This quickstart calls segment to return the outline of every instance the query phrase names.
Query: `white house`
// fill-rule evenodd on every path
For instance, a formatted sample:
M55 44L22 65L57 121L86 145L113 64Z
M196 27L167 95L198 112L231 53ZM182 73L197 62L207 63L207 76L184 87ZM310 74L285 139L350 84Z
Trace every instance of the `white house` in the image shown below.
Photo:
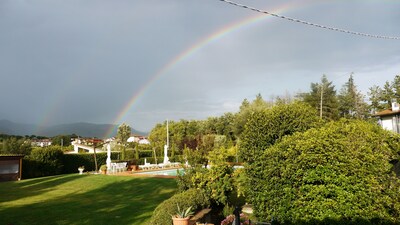
M398 103L397 102L393 102L392 104L392 108L391 109L387 109L377 113L374 115L379 118L379 123L384 129L398 133L400 133L400 108Z
M128 143L132 142L136 142L140 144L150 144L150 142L146 137L142 136L132 136L130 137L129 137L127 141Z
M142 138L144 139L140 139L138 143L141 144L149 145L150 143L150 141L146 138Z
M31 145L33 146L42 147L46 147L51 145L52 143L50 139L34 139L31 141Z

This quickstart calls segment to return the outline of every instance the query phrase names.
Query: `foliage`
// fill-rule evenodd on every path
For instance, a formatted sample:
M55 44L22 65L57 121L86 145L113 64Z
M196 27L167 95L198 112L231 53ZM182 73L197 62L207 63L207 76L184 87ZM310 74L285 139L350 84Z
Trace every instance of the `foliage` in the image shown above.
M318 125L320 121L316 115L318 113L307 104L300 102L294 102L289 104L283 104L277 105L271 108L255 112L251 115L247 123L239 148L239 155L247 162L252 163L258 161L258 158L265 149L284 137L284 136L292 134L296 132L301 132Z
M117 138L119 142L120 143L121 143L123 147L122 150L122 156L121 154L122 159L125 159L126 157L126 149L127 141L131 134L131 127L128 125L124 123L122 123L118 128L117 134Z
M176 214L177 210L177 205L185 209L191 206L193 210L198 210L204 208L209 207L210 203L210 199L206 193L200 189L190 189L183 192L175 195L161 203L154 211L149 224L154 225L163 225L172 224L172 219L171 215Z
M338 110L339 106L336 94L335 86L328 80L326 75L323 75L320 83L311 83L311 91L308 93L303 93L299 95L303 100L303 101L309 104L320 112L320 116L324 119L329 120L335 120L339 118L339 112Z
M62 174L63 170L63 153L60 147L58 146L48 146L50 147L41 148L41 147L33 149L30 156L29 157L30 160L36 161L37 165L37 171L40 175L41 176L46 176L53 175ZM75 172L76 170L77 166L76 168L75 166Z
M359 91L358 91L353 78L353 74L351 74L348 81L343 86L338 96L339 106L340 115L345 118L354 118L361 119L369 117L368 107L367 103L364 102L364 95Z
M386 105L382 105L381 100L381 89L379 86L375 85L371 87L370 86L368 93L370 103L369 108L370 112L374 114L382 110L386 107Z
M179 154L183 154L183 149L188 148L193 150L197 148L200 143L201 131L205 129L202 128L202 122L194 120L190 121L182 120L178 122L173 121L169 121L169 129L171 150L175 153ZM166 140L166 121L162 124L157 124L151 131L149 135L149 139L153 148L155 148L157 155L163 155L163 151Z
M400 75L396 75L393 81L389 82L387 80L382 88L376 85L375 85L370 88L368 93L370 102L371 102L370 107L371 113L375 113L382 110L391 108L393 100L397 102L398 104L400 101Z
M237 197L245 196L246 185L248 181L244 168L237 168L239 169L235 169L232 175L233 181L233 185L234 185Z
M66 146L70 146L71 144L71 138L75 136L76 135L60 135L56 136L52 138L51 137L52 145Z
M185 170L185 174L179 175L177 179L178 185L179 190L182 191L190 189L197 189L204 190L207 195L212 199L213 203L220 204L228 204L230 196L235 190L232 174L233 174L233 168L226 164L217 164L219 165L214 165L209 169L203 168L201 167L189 168Z
M230 150L223 147L219 147L221 148L216 148L209 152L208 155L208 160L209 160L211 164L223 164L223 163L227 162L229 157L233 157L232 150L231 152L227 151Z
M62 154L62 174L77 173L77 168L83 166L86 171L94 171L94 154L90 153L86 153L82 154ZM39 177L60 174L59 170L48 169L48 163L41 160L33 159L30 157L24 157L22 165L22 177L23 179ZM99 164L106 164L107 155L106 153L96 153ZM115 160L119 158L120 152L111 152L111 159ZM57 164L60 166L59 158L57 158ZM48 148L37 148L41 151ZM52 148L58 148L53 146Z
M0 148L0 153L15 154L21 154L28 155L30 154L32 150L31 143L29 139L13 137L8 138L4 139L3 140L3 145L1 149Z
M76 168L80 166L84 166L86 171L93 171L95 170L94 165L94 154L92 153L84 153L82 154L64 154L63 159L63 174L73 173L77 173ZM108 153L97 153L96 156L99 165L106 164L107 154ZM115 160L119 159L120 153L118 152L111 152L111 160Z
M102 171L106 171L107 169L107 165L104 164L100 166L100 170Z
M245 125L251 114L255 112L264 110L269 108L273 105L272 104L267 102L262 98L261 94L257 94L255 101L254 99L251 103L246 99L244 99L240 107L240 108L239 112L235 114L235 116L233 124L234 130L234 134L239 138L241 137L243 130L244 132Z
M342 120L338 122L332 122L320 128L314 128L302 133L297 133L284 139L264 151L260 152L259 162L254 169L256 173L250 178L259 185L250 187L249 196L252 201L255 215L263 220L275 219L286 224L328 224L329 220L333 224L390 224L400 223L400 181L393 171L393 166L390 162L399 158L400 137L383 130L379 126L360 121Z

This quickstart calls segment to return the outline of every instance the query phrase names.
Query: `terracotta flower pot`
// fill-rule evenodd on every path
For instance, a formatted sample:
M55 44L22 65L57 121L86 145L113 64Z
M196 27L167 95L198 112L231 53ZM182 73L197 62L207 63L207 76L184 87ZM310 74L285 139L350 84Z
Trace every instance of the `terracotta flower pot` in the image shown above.
M180 218L172 217L173 221L173 225L189 225L189 220L190 218L188 217L184 218Z

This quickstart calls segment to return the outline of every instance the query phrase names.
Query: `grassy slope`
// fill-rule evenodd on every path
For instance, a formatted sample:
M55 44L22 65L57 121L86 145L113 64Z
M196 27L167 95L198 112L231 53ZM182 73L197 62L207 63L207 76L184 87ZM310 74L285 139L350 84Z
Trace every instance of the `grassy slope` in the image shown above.
M136 224L143 224L150 218L153 211L157 205L174 194L176 187L176 182L172 179L150 178L141 178L123 177L99 175L62 175L35 179L25 180L17 182L6 182L0 183L0 224L14 225L33 224Z

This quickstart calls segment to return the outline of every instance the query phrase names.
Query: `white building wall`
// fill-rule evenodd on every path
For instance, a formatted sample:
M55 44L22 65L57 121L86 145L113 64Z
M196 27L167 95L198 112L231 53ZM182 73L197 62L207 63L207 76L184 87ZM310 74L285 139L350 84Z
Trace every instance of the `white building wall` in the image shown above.
M392 131L394 131L393 120L393 118L391 117L385 117L387 118L382 118L381 121L382 127L387 130Z

